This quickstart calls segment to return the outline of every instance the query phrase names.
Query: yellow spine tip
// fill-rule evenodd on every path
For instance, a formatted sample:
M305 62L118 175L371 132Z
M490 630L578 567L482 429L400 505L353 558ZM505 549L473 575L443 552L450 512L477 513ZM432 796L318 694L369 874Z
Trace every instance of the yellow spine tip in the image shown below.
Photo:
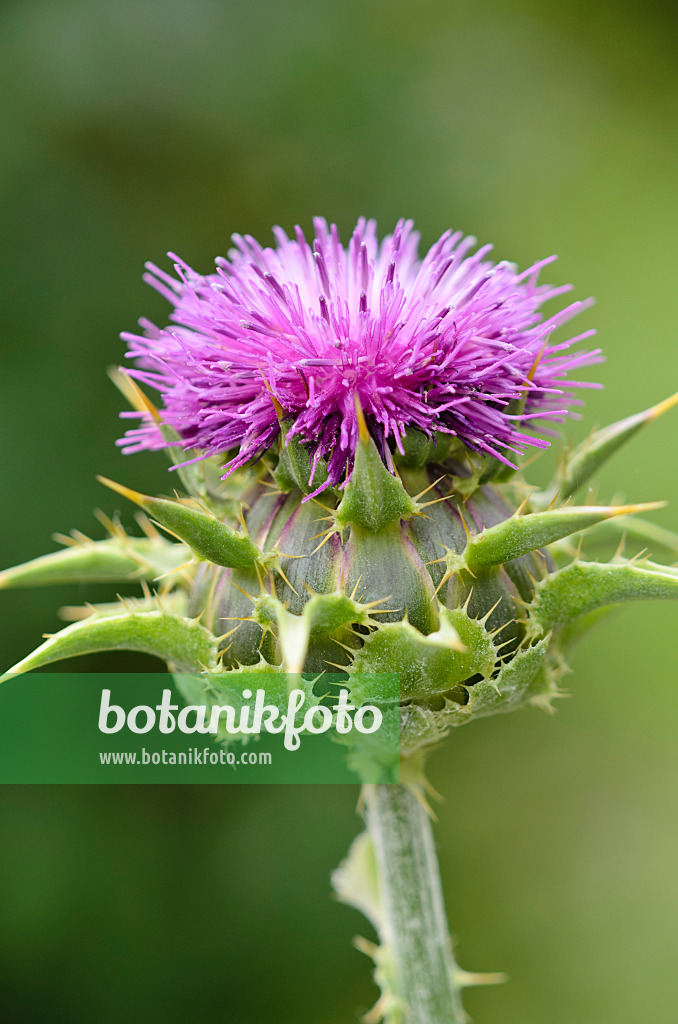
M358 394L356 393L354 397L358 427L360 442L367 442L370 440L370 436L363 411Z
M111 367L108 371L108 376L129 403L136 411L150 415L156 424L160 423L161 419L159 411L142 390L133 378L129 376L125 369L121 367Z
M647 417L650 420L654 420L678 404L678 391L676 393L657 404L648 410Z
M626 515L642 513L659 510L667 507L668 503L666 500L652 502L632 504L618 506L611 509L611 517Z
M96 480L108 488L124 497L142 507L146 503L147 499L143 494L125 486L117 483L101 475L97 475Z
M269 391L271 401L274 407L277 416L279 421L285 420L285 412L282 406L273 394Z

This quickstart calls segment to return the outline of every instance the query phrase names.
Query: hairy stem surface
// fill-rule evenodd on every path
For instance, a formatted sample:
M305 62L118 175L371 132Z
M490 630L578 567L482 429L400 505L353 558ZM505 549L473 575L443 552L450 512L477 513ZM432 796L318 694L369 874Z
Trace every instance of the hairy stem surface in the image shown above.
M422 804L410 790L400 785L378 785L367 788L367 825L375 847L386 933L383 937L392 949L398 998L402 1006L404 1024L462 1024L466 1020L455 978L456 969L445 912L443 895L430 818Z

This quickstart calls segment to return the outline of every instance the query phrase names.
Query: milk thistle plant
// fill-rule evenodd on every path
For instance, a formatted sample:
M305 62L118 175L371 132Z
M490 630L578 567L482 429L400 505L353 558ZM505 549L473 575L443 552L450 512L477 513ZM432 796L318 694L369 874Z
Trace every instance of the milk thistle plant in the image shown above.
M144 592L136 602L97 608L51 637L6 674L11 676L79 654L116 649L149 652L167 661L189 701L210 705L239 702L254 673L271 701L285 704L291 679L319 703L327 675L339 673L353 706L378 705L399 737L399 783L378 740L347 747L355 771L380 767L384 781L365 786L362 806L367 826L332 879L338 896L367 914L379 943L365 943L382 994L368 1019L396 1024L452 1024L463 1021L462 987L494 978L468 974L456 965L450 941L426 795L425 756L458 725L530 704L548 708L558 694L569 646L610 607L628 600L678 598L678 570L640 557L626 559L621 545L608 562L586 557L587 546L629 534L675 552L678 538L635 516L662 504L602 506L575 502L598 468L627 440L678 400L678 395L591 435L582 445L562 454L554 482L544 490L530 485L520 469L526 453L546 449L591 383L573 379L602 358L585 344L593 331L564 338L562 328L589 304L577 301L544 315L542 306L569 290L539 283L548 258L521 272L511 263L489 261L490 247L447 231L420 260L417 234L408 220L379 242L374 222L360 219L346 247L335 226L317 218L312 242L297 228L292 238L276 227L274 248L262 248L254 238L234 236L234 248L204 276L173 255L174 275L148 264L146 279L172 306L167 328L141 320L141 333L127 334L129 367L115 376L132 407L130 427L119 443L124 452L164 449L171 457L175 497L152 497L103 480L140 507L144 536L128 536L117 521L108 520L109 538L93 542L76 533L65 549L3 572L0 586L139 579Z

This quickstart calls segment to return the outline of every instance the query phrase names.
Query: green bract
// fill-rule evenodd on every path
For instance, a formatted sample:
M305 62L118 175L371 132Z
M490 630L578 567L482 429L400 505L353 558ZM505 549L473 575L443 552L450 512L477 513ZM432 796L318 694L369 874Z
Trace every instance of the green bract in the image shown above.
M410 429L395 475L387 470L358 411L361 430L353 474L342 491L331 488L309 499L326 472L322 462L311 477L308 453L282 422L280 451L222 485L210 462L191 467L181 478L188 493L180 499L153 498L101 480L137 505L170 536L164 537L143 517L147 537L131 538L111 522L109 539L93 542L78 534L65 550L0 573L0 588L75 581L145 581L146 595L139 603L91 608L91 614L53 636L7 672L5 678L79 654L116 649L152 652L172 668L202 681L203 700L221 702L238 694L239 678L256 671L272 691L277 685L276 670L315 681L315 694L322 693L322 675L342 673L354 704L376 703L399 716L402 757L418 756L455 726L528 703L546 705L557 695L568 647L601 610L627 600L678 596L678 570L616 555L605 564L587 559L577 536L604 539L629 529L629 516L660 505L580 506L568 503L577 490L621 444L676 401L670 400L594 434L562 462L557 479L544 492L532 492L523 477L450 443L449 438L430 438ZM636 518L635 533L676 551L676 536ZM146 584L155 580L159 589L151 594Z

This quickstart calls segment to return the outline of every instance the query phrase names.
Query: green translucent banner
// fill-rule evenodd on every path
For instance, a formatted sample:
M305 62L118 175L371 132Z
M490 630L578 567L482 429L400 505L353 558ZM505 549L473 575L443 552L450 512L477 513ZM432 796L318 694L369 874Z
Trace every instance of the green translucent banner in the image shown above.
M323 677L321 686L313 677L289 677L277 672L239 674L237 688L207 686L200 676L157 674L84 674L39 672L5 681L0 688L0 784L346 784L399 781L399 735L398 676L391 673L351 679L351 686L376 695L373 702L352 706L345 676Z

